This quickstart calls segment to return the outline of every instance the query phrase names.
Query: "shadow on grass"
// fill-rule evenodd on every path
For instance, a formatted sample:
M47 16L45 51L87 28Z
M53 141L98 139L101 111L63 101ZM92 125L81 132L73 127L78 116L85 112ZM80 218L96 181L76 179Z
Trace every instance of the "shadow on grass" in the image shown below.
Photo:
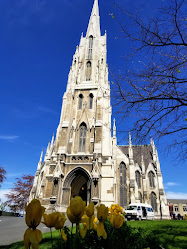
M152 231L155 236L160 242L161 245L166 249L186 249L187 247L187 221L182 221L165 220L161 221L142 221L138 222L138 221L133 223L130 222L127 224L133 227L139 227L141 228L143 232L148 231Z

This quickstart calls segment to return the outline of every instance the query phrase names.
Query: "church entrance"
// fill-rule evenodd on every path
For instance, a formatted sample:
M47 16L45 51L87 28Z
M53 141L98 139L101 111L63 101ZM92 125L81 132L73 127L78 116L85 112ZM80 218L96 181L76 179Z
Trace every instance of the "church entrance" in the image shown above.
M62 204L63 206L67 206L69 205L69 201L76 196L80 196L86 203L87 205L90 203L91 199L91 179L90 175L85 169L81 167L77 167L68 173L64 181L63 188L62 200Z
M87 204L87 198L90 198L88 197L90 196L87 197L88 193L86 192L88 191L87 184L88 179L87 179L81 174L82 175L78 175L72 182L71 187L71 198L74 198L76 196L80 196Z

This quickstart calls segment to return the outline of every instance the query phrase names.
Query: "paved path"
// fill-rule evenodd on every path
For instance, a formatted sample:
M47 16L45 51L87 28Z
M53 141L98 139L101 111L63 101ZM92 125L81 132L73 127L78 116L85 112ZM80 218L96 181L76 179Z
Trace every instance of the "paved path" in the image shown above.
M27 225L25 223L25 218L19 217L14 217L0 216L0 246L5 245L11 244L12 243L23 240L23 236L26 229L27 229ZM37 228L41 230L42 232L43 233L51 231L45 225L41 223ZM68 226L70 226L70 222L68 221L66 221L65 225Z

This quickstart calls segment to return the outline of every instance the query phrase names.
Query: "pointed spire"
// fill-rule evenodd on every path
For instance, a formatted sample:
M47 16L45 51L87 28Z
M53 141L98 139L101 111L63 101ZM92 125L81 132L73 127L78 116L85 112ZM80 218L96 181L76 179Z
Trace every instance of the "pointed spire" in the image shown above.
M41 152L39 163L38 161L37 171L40 171L42 163L43 153L43 149Z
M54 133L53 133L51 141L50 149L52 149L52 148L54 144Z
M99 8L98 4L98 0L95 0L94 3L88 26L87 31L86 37L89 37L91 35L94 37L99 37L101 36L100 25Z
M129 147L132 147L131 134L129 130Z
M43 154L43 149L42 149L40 157L40 162L42 162Z
M114 117L113 124L113 137L116 137L116 130L115 119Z
M49 141L47 149L46 154L49 153L50 147L50 141Z

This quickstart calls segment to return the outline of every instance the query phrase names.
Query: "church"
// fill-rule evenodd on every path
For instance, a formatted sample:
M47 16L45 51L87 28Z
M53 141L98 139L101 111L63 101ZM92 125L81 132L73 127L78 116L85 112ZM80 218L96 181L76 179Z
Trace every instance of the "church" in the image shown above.
M92 201L96 205L102 203L107 206L118 203L125 208L129 203L140 202L151 204L154 210L156 218L169 218L169 211L166 198L157 150L152 138L149 145L132 145L131 136L129 132L129 145L117 145L116 128L115 119L111 125L111 118L112 110L110 102L110 83L108 79L107 50L107 34L101 35L98 0L95 0L91 14L86 34L81 36L80 43L76 48L73 58L68 77L66 92L64 94L59 124L57 128L56 134L49 143L44 158L42 151L36 172L32 189L30 195L30 200L36 198L40 200L42 205L49 210L53 207L56 211L65 212L71 198L79 195L88 204Z

